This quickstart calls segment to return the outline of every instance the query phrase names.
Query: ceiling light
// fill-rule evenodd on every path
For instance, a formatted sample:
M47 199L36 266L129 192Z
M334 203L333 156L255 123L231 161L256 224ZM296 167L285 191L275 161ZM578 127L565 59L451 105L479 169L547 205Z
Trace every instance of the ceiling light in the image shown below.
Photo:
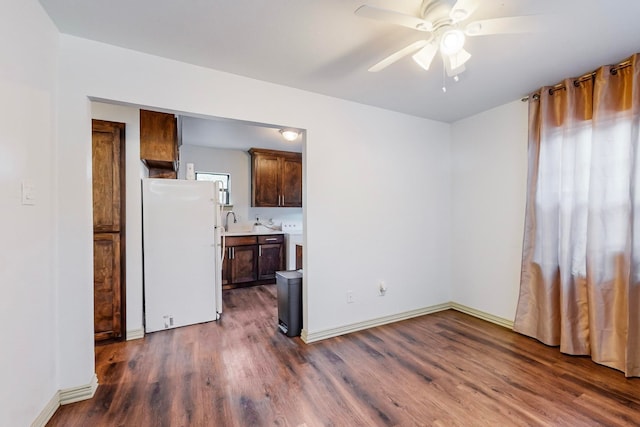
M423 48L415 54L412 57L416 63L426 70L429 70L430 65L437 52L437 44L432 42L428 44Z
M440 41L440 46L441 52L445 55L452 55L457 53L464 47L465 37L463 32L459 30L455 29L456 30L449 30L442 34Z
M285 140L289 141L293 141L297 139L299 135L299 131L294 129L282 129L278 132L280 132Z

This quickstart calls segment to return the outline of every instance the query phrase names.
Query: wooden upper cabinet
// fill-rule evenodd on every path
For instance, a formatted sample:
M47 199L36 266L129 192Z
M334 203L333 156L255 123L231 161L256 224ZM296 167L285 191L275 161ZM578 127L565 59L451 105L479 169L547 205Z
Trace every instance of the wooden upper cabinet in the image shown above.
M93 222L94 232L119 232L121 227L122 205L121 188L124 188L124 177L121 167L124 157L122 150L122 139L124 135L124 125L98 120L92 120L92 151L93 209Z
M299 153L253 148L249 150L252 157L252 206L257 207L302 207L302 157Z
M252 153L254 157L252 171L252 206L275 207L279 206L279 200L280 158L276 155L265 153Z
M281 206L286 207L302 207L302 163L301 154L296 158L283 157L282 162L282 168L281 191L282 195Z
M140 109L140 158L150 170L151 175L154 169L176 171L178 159L177 124L177 118L172 114L150 111ZM162 178L162 172L155 175ZM173 174L167 174L172 177Z

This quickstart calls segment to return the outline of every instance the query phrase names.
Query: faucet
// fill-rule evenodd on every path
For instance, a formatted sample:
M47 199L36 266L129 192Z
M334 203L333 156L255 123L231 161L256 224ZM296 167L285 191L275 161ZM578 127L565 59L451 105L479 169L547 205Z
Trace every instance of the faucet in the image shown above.
M230 214L233 215L233 222L236 223L237 223L237 221L236 214L232 211L228 211L225 218L226 226L227 231L229 227L228 226L229 222L228 218Z

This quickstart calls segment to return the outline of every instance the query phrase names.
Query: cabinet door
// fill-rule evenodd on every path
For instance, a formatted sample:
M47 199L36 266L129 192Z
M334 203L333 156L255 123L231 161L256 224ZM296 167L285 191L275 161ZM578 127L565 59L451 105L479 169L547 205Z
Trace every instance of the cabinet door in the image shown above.
M121 193L124 172L121 168L125 158L121 150L123 145L121 139L125 129L118 124L109 122L94 120L92 124L92 180L93 202L93 224L94 232L119 232L121 228L122 198Z
M140 109L140 157L149 168L166 169L175 170L175 163L178 159L177 152L177 121L175 116L171 114L145 110Z
M274 279L276 271L280 271L284 269L283 263L284 259L283 254L283 245L279 243L272 244L265 244L259 245L258 270L258 280L269 279Z
M125 124L98 120L92 120L92 177L93 205L94 307L94 338L96 342L106 340L123 338L126 329L125 284L124 270L125 250L124 230L125 226L124 206L125 194L125 161L124 157L125 137Z
M120 238L119 234L109 233L95 233L94 238L94 331L96 341L122 337L121 319L121 305Z
M279 188L280 180L280 160L278 156L274 155L260 154L256 154L253 159L252 188L252 206L261 207L278 207L280 196Z
M229 274L230 265L231 247L225 247L225 252L222 265L222 286L227 285L229 284L229 280L230 272Z
M248 246L237 246L231 247L232 256L230 263L229 279L231 284L251 282L257 280L257 255L258 249L256 245L252 245Z
M282 162L281 187L281 196L280 205L284 207L302 207L302 160L293 158L283 157Z

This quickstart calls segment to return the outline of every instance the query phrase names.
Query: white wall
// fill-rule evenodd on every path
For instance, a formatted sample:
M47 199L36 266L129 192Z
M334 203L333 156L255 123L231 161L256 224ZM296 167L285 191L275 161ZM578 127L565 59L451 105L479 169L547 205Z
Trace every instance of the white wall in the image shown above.
M527 159L527 103L516 101L457 122L452 125L452 232L451 281L453 301L512 321L515 315L519 286L526 193Z
M125 166L126 250L125 260L126 264L125 274L126 288L126 322L127 336L139 336L143 327L143 276L142 253L142 216L141 193L141 179L147 172L140 159L140 137L139 112L138 108L95 102L91 102L92 119L97 119L125 123Z
M90 110L88 96L143 106L265 123L286 123L308 130L305 152L305 298L307 302L305 327L310 333L450 301L449 281L450 175L449 125L232 75L69 36L61 35L59 125L60 203L66 210L57 223L62 233L74 231L61 245L59 269L60 291L60 346L62 350L60 371L62 387L86 384L93 374L91 245ZM389 289L386 297L377 297L377 282L380 278L387 281ZM346 290L354 290L356 303L346 304Z
M53 163L55 140L54 123L55 119L54 106L55 98L57 31L36 0L6 0L1 3L4 13L0 14L0 194L0 286L2 293L0 300L0 335L3 341L0 356L0 426L29 426L57 392L56 357L56 304L54 227L55 191ZM35 205L27 206L21 204L21 182L29 182L35 186Z
M185 179L186 163L193 163L196 172L228 173L231 175L230 186L230 203L234 205L232 210L236 213L238 221L249 221L250 193L250 156L248 152L240 150L219 149L194 145L184 144L180 148L180 163L179 178Z

